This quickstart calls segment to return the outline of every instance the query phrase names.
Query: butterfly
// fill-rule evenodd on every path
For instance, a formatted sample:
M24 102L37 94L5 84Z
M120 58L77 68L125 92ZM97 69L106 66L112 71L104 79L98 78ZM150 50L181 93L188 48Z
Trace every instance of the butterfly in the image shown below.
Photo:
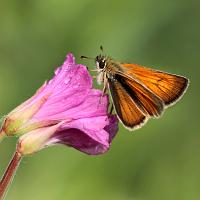
M97 81L100 85L102 82L104 86L103 90L103 94L105 94L107 89L109 89L113 104L117 115L119 119L122 123L127 129L132 130L142 127L146 123L149 118L159 118L163 113L166 108L174 104L181 99L187 88L189 84L189 80L185 77L156 70L135 64L123 63L114 60L110 57L101 54L95 57L96 66L96 70L98 73L97 77ZM87 58L89 57L82 56L82 58ZM99 48L103 51L102 47Z

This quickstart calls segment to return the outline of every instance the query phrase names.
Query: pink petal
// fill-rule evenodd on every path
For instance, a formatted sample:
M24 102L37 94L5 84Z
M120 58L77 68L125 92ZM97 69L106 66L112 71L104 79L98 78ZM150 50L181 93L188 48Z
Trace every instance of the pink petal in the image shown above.
M75 119L86 118L98 116L103 116L107 115L108 101L108 96L106 95L103 97L102 98L100 103L100 99L102 95L102 92L98 90L91 90L86 99L81 104L74 106L70 106L72 107L61 112L54 112L50 110L51 108L48 109L49 116L48 119L51 120L62 120L66 118ZM46 117L38 116L38 113L34 118L44 119ZM66 99L66 104L69 100L70 101L69 103L74 100L68 99ZM55 109L53 106L52 109ZM51 115L50 113L51 111Z
M83 102L84 102L88 94L91 90L92 86L92 80L85 66L81 65L77 65L73 63L74 59L71 54L67 56L67 59L59 70L60 70L56 76L47 84L45 89L39 94L41 95L46 92L52 92L52 94L49 98L47 102L43 105L42 109L34 116L34 118L39 120L40 119L51 118L55 116L58 120L58 118L64 119L62 118L66 115L62 113L79 105Z
M49 139L49 144L55 143L59 143L76 148L78 150L91 155L95 155L105 153L109 148L110 144L116 133L118 129L117 124L118 121L116 116L114 116L109 118L105 117L88 118L76 120L62 126L61 128L62 130L54 134L54 135L50 141Z

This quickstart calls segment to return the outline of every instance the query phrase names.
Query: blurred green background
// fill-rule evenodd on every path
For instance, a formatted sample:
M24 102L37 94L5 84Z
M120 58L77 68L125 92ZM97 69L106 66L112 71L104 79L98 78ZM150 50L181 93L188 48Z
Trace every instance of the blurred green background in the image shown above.
M162 118L158 120L151 120L143 128L132 133L126 130L120 125L120 130L111 147L110 151L105 155L94 157L85 155L76 150L62 146L57 146L45 149L23 160L7 196L7 200L76 200L80 199L97 200L193 200L200 199L200 157L199 104L200 43L200 2L195 0L186 1L182 0L133 0L125 1L112 0L108 1L104 0L99 1L87 0L78 1L74 0L20 0L16 1L1 1L0 8L0 114L4 115L33 94L36 89L47 79L51 77L56 66L61 65L67 53L72 52L77 57L77 62L86 64L92 68L94 64L89 61L83 61L79 59L80 55L95 56L99 53L99 46L103 45L106 53L119 60L137 63L173 73L184 75L190 79L191 83L189 88L183 99L175 106L167 110ZM16 138L8 138L0 144L0 174L4 171L15 148Z

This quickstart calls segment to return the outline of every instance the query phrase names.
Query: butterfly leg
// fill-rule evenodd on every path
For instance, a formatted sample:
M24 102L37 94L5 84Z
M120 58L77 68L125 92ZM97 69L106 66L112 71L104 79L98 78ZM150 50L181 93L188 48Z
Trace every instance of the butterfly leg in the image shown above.
M98 72L100 70L96 69L91 69L90 71L94 72Z
M101 104L102 100L102 99L106 93L107 91L107 85L104 85L103 92L102 90L102 95L101 95L99 100L99 104Z
M109 113L111 115L113 111L114 107L112 102L111 105Z
M104 83L102 94L100 97L99 102L100 105L102 100L102 99L105 94L106 94L108 87L108 82L106 76L106 74L104 74L103 79L103 85Z

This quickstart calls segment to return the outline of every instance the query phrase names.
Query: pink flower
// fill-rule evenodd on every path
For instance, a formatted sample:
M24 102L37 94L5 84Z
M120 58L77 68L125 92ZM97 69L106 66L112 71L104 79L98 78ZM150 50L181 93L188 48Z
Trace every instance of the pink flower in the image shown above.
M66 59L62 66L55 71L55 76L49 82L45 82L43 86L37 91L35 95L8 114L2 126L1 134L14 135L20 135L17 149L22 155L31 154L47 146L55 144L63 144L77 149L85 153L94 155L106 152L109 148L111 142L118 130L118 121L116 115L108 115L108 95L103 96L99 104L99 100L102 95L101 91L92 88L92 79L85 66L75 63L75 59L72 54L68 54Z

